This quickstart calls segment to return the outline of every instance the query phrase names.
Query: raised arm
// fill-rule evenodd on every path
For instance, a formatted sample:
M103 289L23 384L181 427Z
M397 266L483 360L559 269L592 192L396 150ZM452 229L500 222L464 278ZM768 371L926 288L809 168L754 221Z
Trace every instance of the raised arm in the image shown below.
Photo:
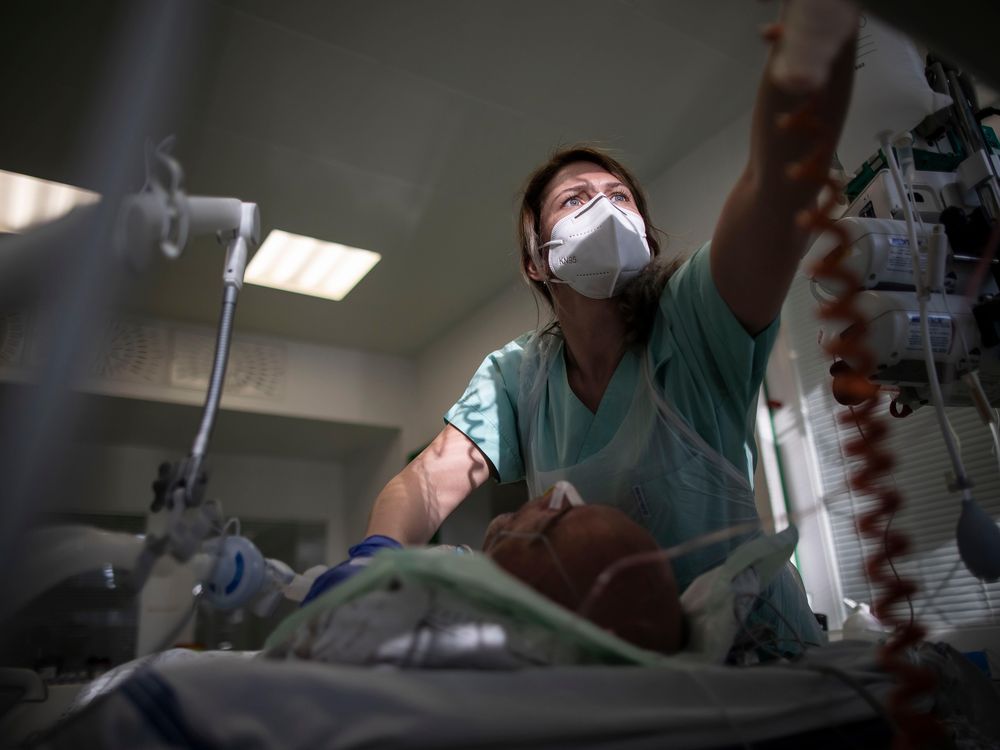
M482 485L490 475L490 464L471 440L453 426L447 425L424 451L386 485L377 497L369 519L367 535L379 534L390 537L405 545L426 544L443 520L475 489Z
M716 287L737 318L751 335L759 333L777 317L807 242L809 231L796 224L797 214L817 201L818 186L804 181L789 179L787 166L815 152L819 144L815 133L782 130L778 125L780 116L796 112L811 100L814 114L825 126L823 163L829 163L841 131L849 100L855 60L855 40L853 36L839 51L825 86L815 93L803 95L790 94L775 84L773 76L777 42L771 52L757 96L753 117L749 161L725 203L711 245L711 268Z

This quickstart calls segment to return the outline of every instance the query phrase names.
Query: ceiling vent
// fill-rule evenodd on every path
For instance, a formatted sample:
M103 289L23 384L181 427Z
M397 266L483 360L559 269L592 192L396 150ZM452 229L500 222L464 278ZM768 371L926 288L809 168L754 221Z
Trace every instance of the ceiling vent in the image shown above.
M283 346L235 339L231 346L224 391L227 395L273 399L281 397L284 389L286 353ZM182 388L203 390L207 388L212 366L216 337L207 334L187 331L175 331L169 379L169 385Z
M85 391L96 387L99 392L118 393L117 385L128 386L120 395L135 395L132 385L152 387L155 391L143 390L146 396L173 402L179 394L169 395L171 388L205 392L209 381L215 349L215 332L206 327L200 330L153 319L122 317L107 321L86 367L86 374L80 383ZM235 335L231 346L224 391L225 395L273 400L284 397L288 353L283 343L249 339ZM17 371L27 369L34 370L45 366L45 357L37 353L43 350L32 329L30 316L22 312L0 312L0 376L8 369L10 378L18 379Z
M118 319L110 322L103 335L103 340L97 349L97 355L91 362L89 377L99 380L149 384L164 383L164 368L167 357L167 335L163 326L127 319Z
M17 367L23 365L26 337L27 339L28 318L27 314L19 312L0 312L0 367Z

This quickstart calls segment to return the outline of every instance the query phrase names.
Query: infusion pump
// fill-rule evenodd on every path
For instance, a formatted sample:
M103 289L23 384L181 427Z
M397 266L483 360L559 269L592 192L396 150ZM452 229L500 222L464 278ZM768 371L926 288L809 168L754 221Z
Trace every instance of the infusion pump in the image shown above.
M946 406L966 406L976 403L961 378L975 371L991 405L1000 405L1000 269L997 258L980 257L992 230L991 207L980 200L983 184L1000 170L1000 159L989 148L993 164L959 162L957 169L914 171L908 183L920 271L931 294L927 302L927 318L934 361ZM867 322L862 341L875 357L875 368L864 375L889 390L897 390L896 404L914 409L931 401L921 330L921 315L914 273L914 261L903 210L903 197L896 189L881 152L869 162L847 190L852 199L837 224L849 241L849 250L841 263L859 279L852 304ZM829 300L846 292L836 282L814 276L810 269L838 244L834 234L827 231L815 240L803 264L817 300ZM828 320L821 323L820 342L835 336L847 337L861 333L848 321ZM844 361L846 365L857 369L859 362Z

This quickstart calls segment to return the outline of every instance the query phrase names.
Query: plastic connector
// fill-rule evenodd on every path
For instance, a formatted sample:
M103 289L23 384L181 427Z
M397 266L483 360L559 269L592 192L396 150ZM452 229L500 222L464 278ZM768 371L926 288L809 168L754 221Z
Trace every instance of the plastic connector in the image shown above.
M260 594L266 578L266 566L263 556L254 544L243 536L225 536L211 543L215 558L210 577L205 582L205 597L216 607L223 610L232 610L245 606Z
M227 244L223 281L225 286L234 288L238 291L242 289L245 271L251 250L259 245L260 239L260 214L258 206L252 203L242 203L240 224L234 235Z
M957 173L960 183L965 190L970 192L993 177L992 165L984 151L981 149L974 152L969 156L958 166Z

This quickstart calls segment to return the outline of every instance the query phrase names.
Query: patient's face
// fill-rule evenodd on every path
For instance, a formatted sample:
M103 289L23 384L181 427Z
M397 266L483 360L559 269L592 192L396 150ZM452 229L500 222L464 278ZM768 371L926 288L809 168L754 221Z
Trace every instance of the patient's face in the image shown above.
M524 504L517 512L498 516L487 529L483 549L500 567L562 606L577 611L598 578L610 565L637 554L655 552L659 547L650 534L615 507L596 505L573 506L566 502L555 508L550 507L551 492ZM667 653L679 650L683 636L682 619L676 583L668 562L658 560L624 568L613 577L583 615L601 627L640 647Z

